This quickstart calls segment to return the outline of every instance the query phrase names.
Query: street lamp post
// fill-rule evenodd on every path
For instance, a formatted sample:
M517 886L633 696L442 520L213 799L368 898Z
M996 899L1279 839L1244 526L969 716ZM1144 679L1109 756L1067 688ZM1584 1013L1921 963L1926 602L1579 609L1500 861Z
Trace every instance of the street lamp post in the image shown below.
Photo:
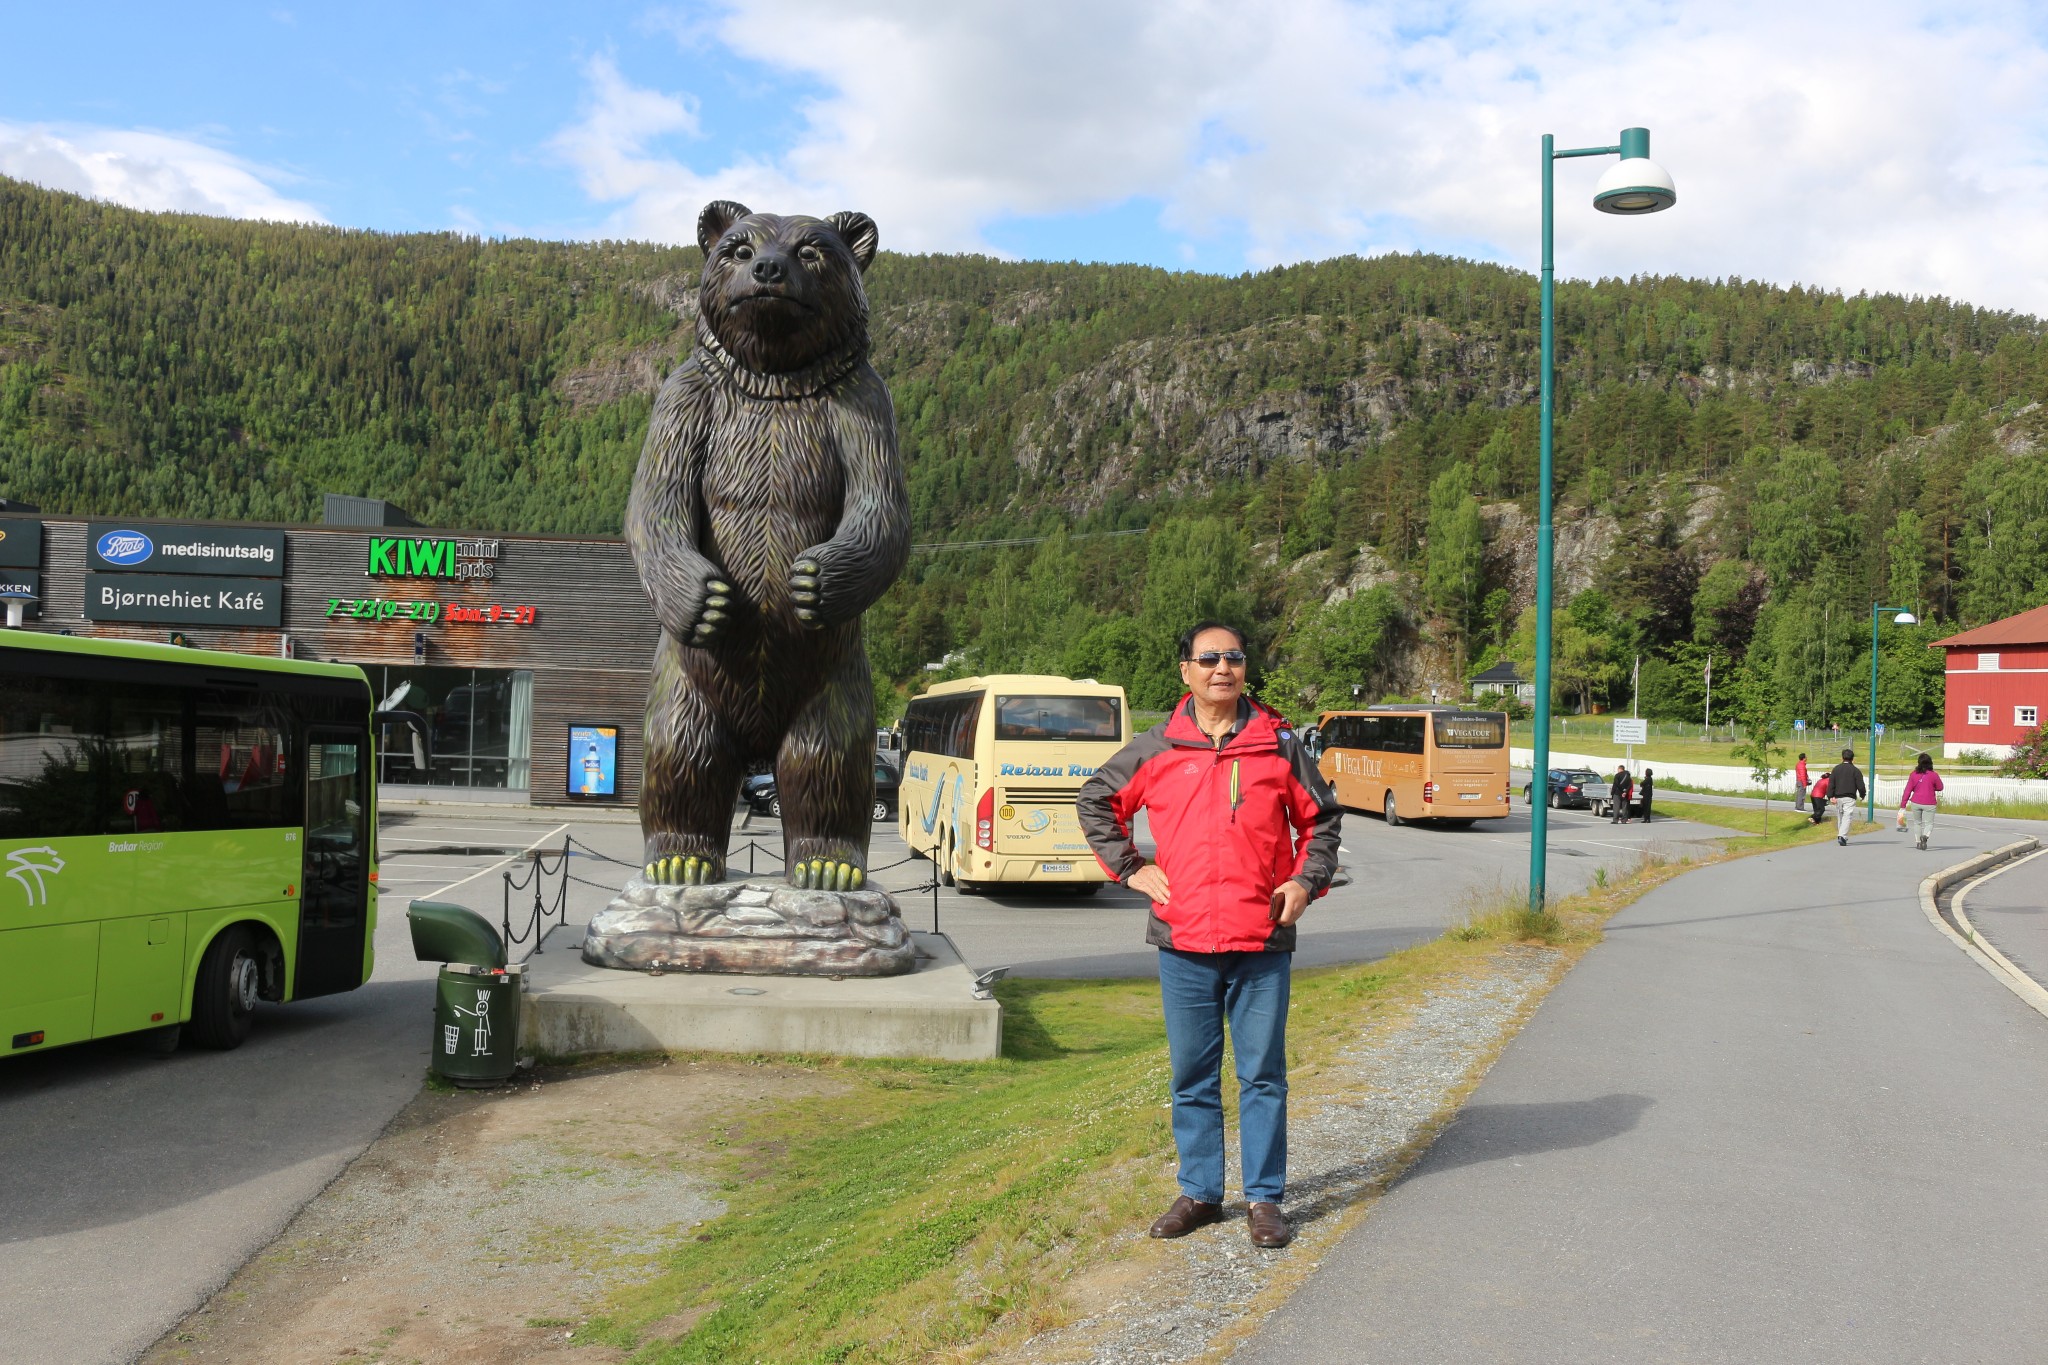
M1542 137L1541 256L1540 274L1541 334L1539 477L1539 517L1537 547L1534 749L1531 787L1532 833L1529 898L1531 911L1543 914L1546 906L1547 800L1535 800L1535 792L1548 792L1549 732L1551 717L1551 649L1553 525L1552 514L1554 380L1554 163L1558 159L1617 155L1622 159L1603 174L1595 188L1594 208L1618 215L1643 215L1671 207L1677 198L1671 176L1649 158L1649 132L1641 127L1622 130L1617 146L1556 150L1553 134Z
M1871 616L1871 662L1869 743L1870 753L1870 769L1867 790L1866 820L1874 822L1876 772L1878 759L1877 712L1880 615L1887 611L1895 611L1894 624L1907 625L1917 624L1917 619L1910 609L1873 604Z

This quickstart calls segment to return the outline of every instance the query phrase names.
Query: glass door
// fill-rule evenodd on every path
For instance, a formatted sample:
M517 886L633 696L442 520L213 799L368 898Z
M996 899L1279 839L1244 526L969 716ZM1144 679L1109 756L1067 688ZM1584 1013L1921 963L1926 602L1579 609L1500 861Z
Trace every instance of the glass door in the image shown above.
M361 731L315 728L309 732L305 769L306 803L298 960L294 994L298 998L351 989L362 983L366 921L369 845L366 755L368 739Z

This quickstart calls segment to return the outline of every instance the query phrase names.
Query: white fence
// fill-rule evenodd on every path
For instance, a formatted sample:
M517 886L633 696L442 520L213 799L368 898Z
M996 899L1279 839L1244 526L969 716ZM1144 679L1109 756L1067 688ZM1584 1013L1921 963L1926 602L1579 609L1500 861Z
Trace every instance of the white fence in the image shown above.
M1639 760L1631 770L1639 776L1646 769L1653 769L1660 780L1715 791L1755 795L1757 787L1748 768L1715 764L1650 762ZM2048 801L2048 780L1944 774L1943 799L1997 801L2029 800ZM1610 775L1619 761L1611 755L1599 756L1553 749L1549 755L1552 768L1583 768ZM1878 805L1898 804L1903 785L1902 779L1887 777L1876 782ZM1510 748L1511 764L1527 769L1533 762L1533 749ZM1796 784L1789 769L1770 789L1775 794L1791 795ZM1808 764L1811 777L1818 778L1831 764Z

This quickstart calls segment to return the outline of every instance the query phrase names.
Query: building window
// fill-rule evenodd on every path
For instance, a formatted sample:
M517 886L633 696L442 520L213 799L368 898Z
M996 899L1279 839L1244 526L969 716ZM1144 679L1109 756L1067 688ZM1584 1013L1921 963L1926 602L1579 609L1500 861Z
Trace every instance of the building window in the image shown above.
M528 788L531 732L532 673L526 670L479 670L425 666L411 667L364 667L378 695L378 710L410 712L421 720L422 730L386 728L387 743L378 755L378 782L385 783L520 790Z
M1971 705L1968 710L1968 723L1972 725L1990 725L1990 707L1986 705Z
M2038 712L2036 706L2015 706L2014 711L2014 723L2020 727L2032 728L2038 725Z
M2000 667L2000 653L1994 652L1990 653L1978 653L1977 658L1977 670L1982 671L1998 671Z

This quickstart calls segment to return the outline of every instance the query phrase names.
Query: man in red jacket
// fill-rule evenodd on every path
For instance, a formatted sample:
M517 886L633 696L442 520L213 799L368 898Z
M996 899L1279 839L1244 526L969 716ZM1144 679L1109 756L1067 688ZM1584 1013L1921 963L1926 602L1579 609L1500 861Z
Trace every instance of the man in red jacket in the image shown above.
M1295 925L1312 899L1324 895L1336 870L1341 808L1284 718L1246 696L1246 650L1242 633L1222 622L1204 620L1179 640L1180 672L1189 690L1163 724L1132 740L1086 782L1077 801L1082 827L1104 870L1153 901L1146 939L1157 948L1172 1075L1172 1125L1180 1160L1180 1197L1149 1229L1153 1237L1179 1237L1221 1218L1225 1175L1220 1063L1227 1021L1240 1087L1240 1147L1251 1241L1262 1248L1286 1246L1292 1231L1280 1208L1285 1186L1287 1090L1285 1032ZM1145 809L1158 856L1148 863L1131 840L1131 822Z

